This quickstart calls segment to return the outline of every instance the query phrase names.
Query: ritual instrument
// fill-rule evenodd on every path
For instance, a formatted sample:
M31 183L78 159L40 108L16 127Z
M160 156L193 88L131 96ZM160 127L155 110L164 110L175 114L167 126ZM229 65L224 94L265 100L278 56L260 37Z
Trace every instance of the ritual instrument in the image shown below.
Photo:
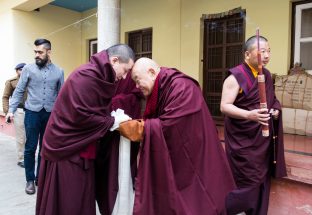
M260 100L260 108L267 108L266 94L265 83L265 77L262 70L263 70L262 62L261 57L260 43L259 32L259 27L256 31L257 43L257 49L258 67L258 84ZM269 136L269 129L268 125L262 125L262 135L265 137Z

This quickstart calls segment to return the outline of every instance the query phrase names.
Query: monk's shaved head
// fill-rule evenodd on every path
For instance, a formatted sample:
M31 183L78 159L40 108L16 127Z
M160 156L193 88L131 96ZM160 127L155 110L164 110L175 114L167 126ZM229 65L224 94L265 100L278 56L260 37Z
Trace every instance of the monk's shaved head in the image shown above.
M144 57L140 58L136 61L132 70L132 71L137 72L146 72L150 70L151 69L155 70L155 73L156 71L158 75L159 69L160 68L159 66L155 61L149 58Z
M143 57L143 58L138 59L135 63L132 69L132 78L136 84L136 87L140 89L143 93L145 96L149 96L154 86L154 82L160 71L160 67L159 66L154 60L147 58Z

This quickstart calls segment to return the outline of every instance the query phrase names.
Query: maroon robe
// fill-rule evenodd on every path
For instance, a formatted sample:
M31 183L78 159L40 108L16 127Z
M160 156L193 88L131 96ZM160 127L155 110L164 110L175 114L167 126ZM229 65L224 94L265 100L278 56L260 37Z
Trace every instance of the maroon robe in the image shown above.
M200 215L205 214L209 215L222 214L226 214L225 205L225 197L235 186L225 154L217 135L217 130L204 100L198 83L193 79L174 69L162 68L159 74L159 86L157 108L154 114L150 115L145 121L144 130L145 128L144 138L140 152L140 157L137 175L135 183L135 190L134 215L177 215Z
M119 151L119 144L120 136L118 130L107 135L101 139L101 144L98 145L97 156L95 164L96 198L101 214L105 215L109 215L112 213L119 188L118 185L118 173ZM131 73L129 73L125 79L118 82L117 90L115 95L112 100L112 110L123 109L127 115L134 119L137 119L141 117L141 100L143 99L143 95L140 90L136 88L135 83L131 78ZM131 163L134 167L136 164L136 157L139 143L131 143Z
M238 189L230 193L227 200L228 214L236 214L243 211L247 214L260 215L267 214L270 188L270 179L271 175L278 177L286 176L286 171L284 155L282 119L281 107L279 102L275 96L270 72L264 68L263 71L265 78L267 102L268 109L274 108L280 110L279 120L276 122L278 125L274 132L278 134L276 146L276 152L275 156L273 155L274 149L274 145L272 140L273 124L273 120L269 121L270 137L262 137L262 126L260 123L243 119L237 119L225 116L225 136L226 152ZM245 110L249 110L258 109L260 101L258 87L258 82L247 64L244 63L228 71L236 78L243 92L238 95L234 103L235 106ZM276 165L273 164L273 157L276 157Z
M95 144L99 139L105 135L114 122L114 118L110 116L110 108L111 100L116 91L115 74L105 50L91 57L90 63L81 66L72 73L63 86L58 96L46 128L45 134L43 140L41 155L42 155L37 198L36 211L36 215L75 215L86 214L90 215L95 214L94 168L94 160L80 157L82 151L87 150L90 144Z

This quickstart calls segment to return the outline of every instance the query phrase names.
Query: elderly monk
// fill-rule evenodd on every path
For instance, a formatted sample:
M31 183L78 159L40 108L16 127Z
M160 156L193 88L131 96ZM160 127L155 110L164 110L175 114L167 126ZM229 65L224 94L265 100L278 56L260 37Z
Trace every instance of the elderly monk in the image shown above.
M147 98L146 109L144 113L144 132L141 144L137 174L135 182L135 195L133 215L168 215L172 214L187 215L200 215L205 214L210 215L225 214L225 197L234 187L234 182L221 144L218 137L216 128L203 97L198 82L176 69L161 67L153 60L146 58L140 58L135 64L132 71L132 77L138 87ZM132 121L124 123L120 130L123 135L128 136L124 131L124 125L131 125Z
M237 214L244 211L247 215L267 215L270 190L270 179L272 175L278 177L286 176L286 172L284 156L282 119L281 114L281 106L274 94L273 84L270 73L267 69L263 68L263 73L265 76L265 80L267 103L267 109L259 109L260 100L258 87L257 74L258 61L257 58L257 40L255 35L246 41L244 49L245 53L245 61L241 64L229 70L230 75L224 80L221 103L221 110L225 115L225 138L226 152L238 189L231 192L227 200L228 214ZM270 48L266 38L260 37L259 43L260 47L262 64L265 66L270 61ZM269 125L270 134L267 138L262 135L262 125ZM267 114L268 109L272 112L274 120Z
M110 111L111 101L116 92L117 85L117 81L123 79L131 69L134 63L134 54L132 50L129 46L123 44L119 44L111 47L92 56L89 63L81 66L74 71L67 80L58 96L50 118L48 122L42 145L42 157L37 198L36 215L67 215L96 214L95 203L94 160L96 156L96 145L99 139L114 129L118 128L120 122L130 119L126 114L111 116Z
M96 198L101 214L112 214L114 207L120 206L124 210L130 211L129 207L134 205L125 206L126 202L120 200L128 200L130 195L133 195L133 186L129 184L129 189L132 189L132 193L125 191L126 195L120 192L120 187L125 179L119 178L129 172L131 165L135 167L136 165L135 161L137 152L139 147L139 143L131 142L133 143L120 143L120 133L117 131L111 132L101 139L100 143L98 146L97 155L95 164L96 194ZM136 88L135 83L131 78L131 72L129 72L126 78L118 82L116 93L112 100L111 110L113 111L119 109L117 108L124 110L127 115L134 119L141 118L141 110L143 95L140 90ZM131 160L129 166L125 166L125 163L129 163L129 159L127 162L123 161L130 156ZM129 174L130 179L128 183L132 182L131 178L131 174ZM119 192L120 198L116 198ZM118 174L118 172L122 172L124 174ZM125 204L117 204L120 202ZM129 147L132 152L129 152ZM126 158L121 158L123 156Z

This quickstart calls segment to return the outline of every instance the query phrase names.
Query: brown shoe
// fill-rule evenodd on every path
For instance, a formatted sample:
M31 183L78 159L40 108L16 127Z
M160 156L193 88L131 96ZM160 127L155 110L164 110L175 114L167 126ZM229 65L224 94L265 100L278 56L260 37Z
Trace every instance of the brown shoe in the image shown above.
M25 192L30 195L33 194L35 194L36 190L35 186L34 181L28 181L26 184Z

